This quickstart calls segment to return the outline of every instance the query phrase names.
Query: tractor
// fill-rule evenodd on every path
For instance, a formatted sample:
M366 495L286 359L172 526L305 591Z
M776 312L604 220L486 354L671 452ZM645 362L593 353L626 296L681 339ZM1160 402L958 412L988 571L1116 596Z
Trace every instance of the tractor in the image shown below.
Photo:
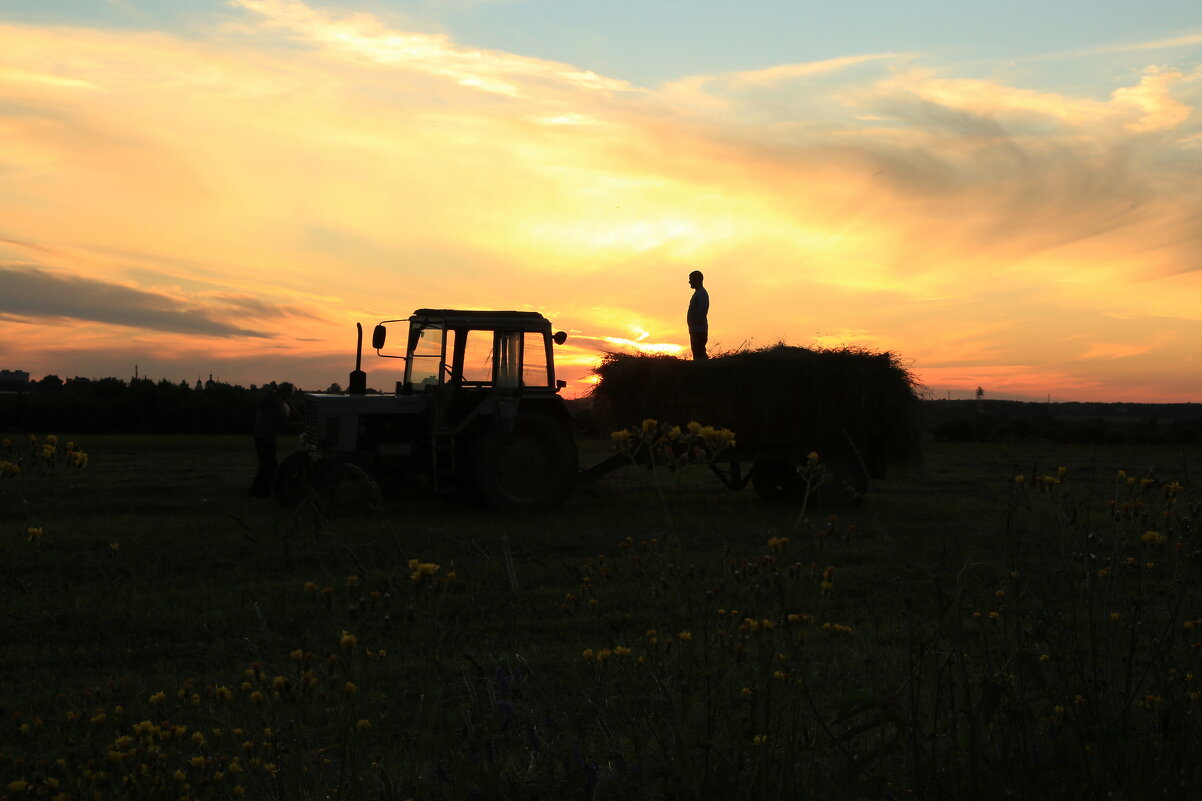
M375 326L370 343L380 357L401 359L404 373L391 393L368 392L362 365L363 328L357 324L356 364L345 393L308 393L302 397L303 450L284 459L276 478L276 498L291 507L313 492L332 512L366 511L379 506L381 494L375 478L403 474L424 476L435 491L450 500L476 503L498 509L529 509L556 506L569 495L579 467L570 416L559 391L566 383L555 378L553 346L566 341L565 332L552 333L550 322L537 312L419 309L406 320L386 320ZM400 337L405 353L386 351L390 338Z

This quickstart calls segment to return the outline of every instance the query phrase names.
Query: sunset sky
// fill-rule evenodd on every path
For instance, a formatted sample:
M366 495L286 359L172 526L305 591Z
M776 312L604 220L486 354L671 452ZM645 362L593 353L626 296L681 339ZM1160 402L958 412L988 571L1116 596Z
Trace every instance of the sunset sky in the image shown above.
M711 296L710 350L762 345L859 346L896 352L936 397L988 396L1044 400L1202 402L1202 10L1197 1L891 0L823 4L778 0L6 0L0 4L0 369L84 377L215 378L243 385L283 379L318 390L353 370L355 323L406 317L419 306L538 310L571 335L557 356L572 396L604 350L642 345L670 353L687 345L688 274L701 269ZM370 386L391 387L396 364L364 355Z

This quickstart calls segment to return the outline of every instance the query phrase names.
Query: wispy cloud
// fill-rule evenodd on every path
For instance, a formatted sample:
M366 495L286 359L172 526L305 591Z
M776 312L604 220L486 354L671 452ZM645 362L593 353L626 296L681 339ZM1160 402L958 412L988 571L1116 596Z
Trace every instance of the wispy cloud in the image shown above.
M581 91L628 91L633 88L626 82L604 77L594 72L575 69L567 65L495 51L466 48L455 44L447 35L404 31L392 28L376 16L365 13L334 13L314 8L298 0L232 0L233 4L259 15L265 24L282 29L299 39L321 45L336 53L449 78L462 86L512 97L526 93L528 83L550 81Z
M58 274L23 265L0 265L0 311L10 318L31 322L63 319L174 333L195 334L217 337L267 337L264 333L244 328L223 320L212 310L194 302L79 276Z
M1183 35L1146 41L1118 43L1051 54L1045 58L1060 58L1105 55L1110 54L1169 50L1183 48L1191 48L1202 45L1202 32L1192 32Z

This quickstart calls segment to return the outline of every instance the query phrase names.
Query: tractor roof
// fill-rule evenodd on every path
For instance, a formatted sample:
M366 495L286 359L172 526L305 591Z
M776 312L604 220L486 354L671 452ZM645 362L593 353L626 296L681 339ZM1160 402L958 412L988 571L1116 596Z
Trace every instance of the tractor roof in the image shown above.
M449 327L461 326L482 327L507 327L514 326L529 329L535 328L540 329L549 326L549 321L539 313L524 311L496 311L441 309L417 309L410 320L440 320Z

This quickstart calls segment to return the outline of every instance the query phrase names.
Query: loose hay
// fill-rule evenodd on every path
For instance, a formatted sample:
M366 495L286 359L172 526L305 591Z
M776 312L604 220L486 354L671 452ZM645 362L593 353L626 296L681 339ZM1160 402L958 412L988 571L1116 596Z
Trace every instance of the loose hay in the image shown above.
M816 350L779 344L766 348L736 351L700 362L662 355L608 354L594 371L599 378L591 395L616 427L630 426L649 418L681 424L692 420L734 430L739 452L750 458L779 458L780 453L805 454L812 450L831 455L853 449L873 477L883 477L885 465L915 464L921 457L921 434L916 380L894 354L850 347Z

